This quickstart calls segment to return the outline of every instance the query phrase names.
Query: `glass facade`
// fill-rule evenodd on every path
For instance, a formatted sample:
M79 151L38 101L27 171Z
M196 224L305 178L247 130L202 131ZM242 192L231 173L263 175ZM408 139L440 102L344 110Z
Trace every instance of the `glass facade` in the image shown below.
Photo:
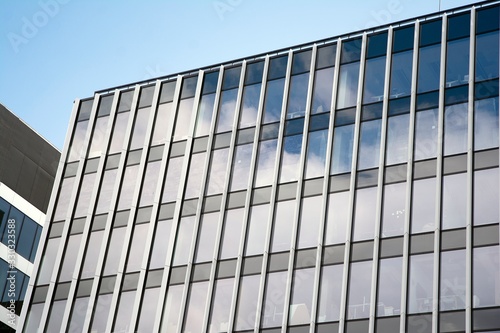
M115 94L111 111L82 116L78 105L69 148L64 154L65 170L78 163L77 172L63 172L57 181L59 192L51 214L51 224L35 280L27 288L31 306L24 311L24 332L42 331L125 332L491 332L500 330L499 195L498 29L499 8L496 2L402 24L276 53L173 77ZM106 128L90 147L83 141ZM96 92L94 103L110 97Z

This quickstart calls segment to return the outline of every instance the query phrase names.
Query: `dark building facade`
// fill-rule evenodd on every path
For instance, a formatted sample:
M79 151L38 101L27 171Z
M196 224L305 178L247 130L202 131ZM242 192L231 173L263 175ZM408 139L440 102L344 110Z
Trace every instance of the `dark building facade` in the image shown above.
M96 92L91 99L76 100L56 181L58 190L49 203L49 227L42 232L44 248L35 261L36 278L28 286L29 307L22 309L23 332L292 332L500 332L499 161L499 1L488 1L439 13L183 73Z
M14 332L17 327L30 275L33 271L33 265L41 234L42 228L45 222L47 208L57 168L60 155L59 151L41 137L9 110L0 104L0 332Z

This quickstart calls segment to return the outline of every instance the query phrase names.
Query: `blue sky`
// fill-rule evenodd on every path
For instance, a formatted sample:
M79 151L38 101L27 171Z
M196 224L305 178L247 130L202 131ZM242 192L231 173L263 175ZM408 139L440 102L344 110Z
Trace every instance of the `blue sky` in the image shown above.
M97 90L192 69L346 33L434 12L439 8L439 0L352 0L348 1L314 0L307 1L233 0L180 1L166 0L133 1L129 0L2 0L0 4L0 101L58 149L62 149L74 99L92 96ZM460 0L441 0L441 10L477 2Z

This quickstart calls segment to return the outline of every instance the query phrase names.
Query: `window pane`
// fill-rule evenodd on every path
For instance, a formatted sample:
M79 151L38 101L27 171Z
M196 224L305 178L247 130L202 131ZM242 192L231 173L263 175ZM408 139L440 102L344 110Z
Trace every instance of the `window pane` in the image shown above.
M467 103L459 104L445 107L444 132L444 154L449 155L467 152L467 143L468 133L467 129L468 125L467 116L468 111L467 108Z
M300 158L302 143L302 133L297 135L289 136L284 138L283 149L280 174L280 183L291 181L295 181L298 179L300 166Z
M436 178L430 178L428 179L419 180L414 182L413 186L411 226L411 233L417 233L435 230L435 220L436 182Z
M203 215L200 222L198 240L197 248L194 262L204 262L213 260L214 254L215 241L217 234L217 230L219 219L219 212L214 213L204 214Z
M470 42L469 38L464 38L458 40L447 42L446 77L446 87L451 87L457 85L468 84L469 76L469 50Z
M389 118L388 121L387 138L386 161L386 165L398 164L406 162L408 157L408 142L409 120L409 114L402 114L404 115L394 116Z
M172 109L172 103L170 102L168 103L160 104L157 109L157 113L153 131L152 144L153 145L164 143L168 140L167 135Z
M391 77L390 90L390 98L396 98L410 95L411 89L412 68L413 56L413 50L393 54L392 63Z
M344 243L346 240L346 232L350 214L349 207L349 198L350 192L331 193L328 198L328 205L327 218L325 230L325 245L340 243Z
M79 159L85 152L83 151L84 147L84 140L89 122L90 121L87 120L83 121L77 122L74 132L70 150L68 156L68 162L74 161Z
M403 235L406 216L406 192L407 188L406 183L399 183L395 184L384 185L384 194L382 206L382 237L387 237Z
M259 254L264 253L266 236L267 224L269 216L269 203L264 205L252 206L249 214L248 229L247 234L245 254L247 256Z
M118 169L108 170L104 171L104 173L98 200L95 215L104 213L109 212L112 195L113 190L115 185L117 173Z
M201 98L198 110L197 118L196 123L195 136L200 136L209 135L213 112L215 99L215 93L212 94L204 95Z
M218 120L216 128L216 133L219 133L231 130L233 125L234 116L236 107L236 102L238 90L237 88L235 89L229 90L221 92L221 101L219 107L218 116Z
M77 298L74 302L73 310L71 318L69 324L69 328L70 332L74 333L83 332L83 328L84 322L86 318L88 304L90 297L84 297L82 298Z
M172 285L174 286L169 286L163 311L163 318L161 326L161 332L176 332L178 328L179 324L179 315L181 308L182 295L184 287L183 285Z
M257 306L259 291L260 275L253 275L251 276L244 276L241 281L236 312L235 325L234 330L248 330L254 328L256 315Z
M248 127L255 126L257 118L261 88L261 83L245 86L243 90L242 104L239 122L239 127L242 128Z
M306 73L292 76L289 89L288 103L286 119L299 117L305 115L306 104L307 100L307 94L309 78L309 72Z
M214 150L212 154L212 158L208 180L207 191L206 195L210 195L220 193L222 193L224 187L226 172L228 161L229 148L224 149Z
M191 284L191 288L185 314L185 319L184 332L201 332L202 328L206 302L207 298L208 286L209 282L208 281L204 282L195 283Z
M176 119L174 132L173 136L174 140L179 140L187 137L191 120L192 110L193 110L194 98L190 98L186 99L180 100L178 108L176 115Z
M149 118L151 107L145 107L147 108L138 109L137 112L134 127L132 134L132 137L129 150L140 149L144 144Z
M439 44L429 46L420 48L419 60L418 69L418 76L417 93L421 93L425 92L439 89L440 63L440 59L441 45Z
M366 60L365 78L363 96L363 104L382 101L384 92L385 74L386 57L385 56L381 57Z
M296 203L295 200L291 200L287 201L281 201L276 204L275 215L273 229L273 233L271 247L271 252L289 251L291 247L292 228L290 227L293 223L295 212Z
M331 67L320 70L317 70L315 73L311 113L313 114L325 112L330 111L331 106L333 83L334 69L335 68Z
M52 238L48 239L42 261L41 266L39 270L37 281L37 285L49 284L52 273L54 266L57 252L59 246L60 238Z
M71 235L68 240L66 247L58 281L69 281L72 279L75 267L76 260L81 242L82 234L78 234L76 235Z
M354 125L345 125L347 126L335 127L334 132L333 146L331 167L330 174L337 174L349 172L351 171L352 157L353 144L354 134Z
M310 322L311 318L312 301L314 286L314 277L315 271L314 267L309 269L296 270L293 275L293 284L290 303L289 314L289 325L296 325L307 324Z
M385 259L380 261L379 266L378 286L377 313L377 317L399 315L400 313L401 298L402 278L402 257L397 257L395 258Z
M117 153L121 151L123 147L126 134L126 128L128 123L130 112L123 112L125 113L120 113L116 115L116 117L113 131L112 132L112 137L110 146L108 154Z
M498 97L489 99L481 100L475 102L474 115L474 149L478 150L499 147L499 112Z
M94 317L92 321L92 325L91 332L94 333L104 333L106 328L107 321L112 299L113 294L108 294L104 295L99 295L99 296L94 307Z
M36 251L36 244L34 244L35 239L38 227L38 224L33 221L29 217L25 216L22 224L22 228L20 231L20 227L19 222L16 222L16 228L14 229L17 234L21 231L18 237L16 247L16 252L23 257L28 260L30 259L30 255L33 247L34 247ZM9 233L7 231L4 235ZM7 245L9 245L8 242L7 240Z
M235 209L227 211L224 225L223 234L221 242L222 242L220 253L220 259L236 258L238 254L240 243L240 237L243 224L244 208L240 209Z
M479 225L499 222L499 178L499 169L497 168L484 170L474 172L474 204L473 211L474 225Z
M358 157L358 170L369 169L369 168L378 167L379 162L380 148L380 142L381 122L380 118L376 120L368 121L361 123L360 143Z
M267 278L266 286L263 304L262 322L261 326L264 328L273 327L280 327L283 320L283 315L285 308L285 301L287 281L287 273L285 270L284 272L270 273Z
M90 234L90 238L87 246L86 253L84 259L84 263L81 274L81 279L89 278L93 278L97 267L97 263L102 243L102 239L104 232L103 230L99 231L95 231Z
M431 312L433 308L433 271L434 267L433 258L433 253L411 256L409 260L409 271L408 294L408 313L416 313Z
M322 268L322 272L320 284L318 318L318 322L338 321L340 317L340 312L342 295L343 265L340 265L326 266Z
M163 190L162 199L162 203L170 202L175 201L177 197L180 179L181 170L182 168L183 156L174 158L170 158L169 161ZM192 156L197 156L196 154Z
M305 177L306 179L323 176L324 172L326 157L326 152L328 137L328 130L324 130L320 131L315 131L309 133L305 170Z
M233 294L234 278L230 278L228 279L216 280L214 288L214 297L212 302L213 306L209 322L209 328L208 332L211 333L227 332L228 330L230 311Z
M456 251L452 251L442 252L441 256L440 293L440 311L456 310L465 308L466 301L466 297L465 293L466 289L466 255L465 250L460 250Z
M48 320L47 328L47 332L59 332L60 330L63 318L64 311L67 301L68 300L62 300L58 301L54 301L52 305Z
M174 254L173 263L174 266L187 264L189 259L189 254L192 241L193 234L196 217L194 215L189 217L183 217L180 219L176 239L175 250Z
M242 145L236 147L234 160L233 165L233 170L231 183L230 190L231 192L246 189L248 185L248 180L250 171L251 161L252 155L253 143Z
M149 269L163 268L165 264L166 256L168 248L171 232L172 224L172 220L165 220L157 222L156 233L154 238L154 242L152 246L152 250L151 254L150 259Z
M269 81L267 82L265 102L263 116L263 124L279 121L281 113L283 99L284 89L284 79L279 79L277 80Z
M89 174L85 174L82 181L77 201L76 206L74 217L81 217L87 215L91 199L91 196L96 176L96 173Z
M495 31L490 33L482 34L476 37L476 62L475 66L476 74L476 81L480 81L495 78L499 76L499 32Z
M346 64L341 66L340 69L338 87L337 105L336 108L339 109L355 106L356 104L358 88L359 76L359 61L354 63Z
M121 210L130 209L132 205L134 191L137 179L138 169L139 171L139 165L134 165L132 166L128 166L125 170L120 192L119 201L118 200L117 210Z
M139 271L141 269L141 265L143 258L145 247L146 240L149 226L149 223L143 223L135 226L133 232L132 238L129 251L127 264L125 270L127 272Z
M462 174L446 175L443 178L442 201L442 229L452 229L466 226L467 208L467 173L460 173Z
M117 274L118 270L118 265L120 260L126 228L122 227L123 228L116 228L112 230L111 238L107 251L106 262L103 275L112 275Z
M59 192L58 199L54 214L53 221L65 220L68 211L70 198L71 198L71 194L75 180L75 176L70 178L64 178L61 186Z
M319 231L320 226L322 223L322 212L323 208L322 201L322 196L316 196L314 197L309 197L302 199L300 223L299 227L298 234L297 248L301 248L314 247L318 245Z
M142 187L142 191L140 197L139 207L149 206L153 204L155 192L157 185L160 171L161 161L154 161L156 162L151 162L147 164L146 170Z
M356 191L355 205L353 233L353 241L369 239L374 239L377 201L377 187L373 187L371 188L361 189Z
M349 319L368 318L369 314L371 294L372 261L366 261L364 262L351 263L350 273L349 290L347 304L347 318Z
M39 304L33 304L30 309L28 314L27 315L27 319L24 326L25 330L25 332L37 332L39 328L42 313L45 303L41 303ZM101 332L97 332L95 333L99 333Z
M438 116L438 109L432 109L430 110L420 111L416 113L415 126L415 141L414 156L415 160L420 160L428 158L436 157L437 151Z
M192 198L196 198L200 196L201 188L201 184L203 176L203 171L206 154L206 152L199 153L191 155L191 160L187 177L187 180L184 197L187 199Z
M136 294L136 291L128 291L120 293L120 298L119 303L117 306L115 321L113 331L121 331L125 332L130 330L130 323L132 315L133 307L129 305L134 303L135 298Z
M138 332L153 332L153 328L156 312L159 294L160 288L152 288L144 290L144 295L143 297L141 310L138 321Z
M108 127L109 116L104 116L106 117L101 117L97 118L94 130L93 131L91 144L88 157L89 158L100 156L103 151L105 144L107 125Z
M277 144L277 140L275 139L273 140L263 141L259 143L258 159L255 174L255 180L254 187L258 187L272 184L274 176L274 169L276 157Z
M500 306L500 247L498 246L491 247L473 248L473 292L473 307L476 308L492 306Z

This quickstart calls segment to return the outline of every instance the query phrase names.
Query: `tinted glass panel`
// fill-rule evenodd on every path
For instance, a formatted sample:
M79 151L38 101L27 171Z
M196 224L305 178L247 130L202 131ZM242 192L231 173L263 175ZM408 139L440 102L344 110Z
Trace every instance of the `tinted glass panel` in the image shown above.
M280 182L285 182L297 180L299 175L299 167L300 157L302 145L302 134L297 135L285 137L283 144L283 148L281 165L280 174Z
M312 107L311 112L312 114L330 111L331 105L332 94L333 84L334 68L331 67L316 71L314 80L314 84L312 102Z
M361 123L361 128L358 157L358 165L357 169L360 170L372 168L377 167L379 163L380 147L381 123L381 119L377 120L374 120Z
M462 104L458 104L446 107L445 109L444 130L444 154L449 155L466 152L467 151L468 117L467 103Z
M369 314L369 307L371 296L371 287L372 265L372 261L368 261L364 262L351 263L350 274L349 289L347 303L347 318L349 319L368 318Z
M385 74L386 56L367 60L365 70L365 78L363 96L363 103L367 103L378 102L383 99L384 90Z
M465 227L467 214L466 212L467 206L467 173L459 173L461 174L447 175L443 177L442 194L442 229L451 229L461 227Z
M242 104L239 122L239 127L242 128L246 127L255 126L257 118L261 88L261 84L260 83L248 86L245 86L243 90Z
M481 100L475 102L474 115L474 149L478 150L498 147L499 143L499 112L498 97L489 99Z
M493 306L500 306L500 300L497 295L500 295L500 250L499 246L474 248L473 253L473 285L472 289L473 299L473 307L475 308Z
M257 164L255 172L255 182L254 187L258 187L271 184L274 177L274 169L276 157L277 143L276 139L272 140L264 141L260 142L258 150L258 157Z
M493 169L474 171L474 204L473 211L474 225L479 225L493 223L498 223L500 218L498 201L499 203L499 172L497 167Z
M314 277L315 269L308 269L296 270L293 275L293 284L290 299L289 316L288 325L294 325L307 324L311 319L312 298L314 285Z
M271 252L275 252L286 251L290 250L291 246L292 239L292 234L293 228L289 227L293 225L295 212L296 203L295 200L290 200L288 201L281 201L276 204L271 247Z
M226 279L216 280L214 288L215 288L214 293L213 306L209 322L209 326L208 333L215 333L222 332L227 329L229 322L230 311L233 292L234 279L230 278L231 279Z
M415 143L414 152L414 156L415 160L420 160L435 157L437 153L437 145L438 123L438 109L432 109L430 110L421 111L416 113L415 126L415 135L414 139Z
M266 236L267 224L269 217L269 204L263 204L265 205L252 206L249 215L248 227L245 252L246 256L258 254L262 254L265 249L265 242Z
M267 82L265 101L263 115L263 124L267 123L279 121L281 113L283 99L284 89L284 79L280 79Z
M387 139L386 158L386 165L398 164L406 162L408 157L408 140L409 122L410 118L408 113L403 115L395 116L388 119Z
M211 94L203 95L201 98L198 110L197 118L196 123L195 136L203 136L209 134L213 111L215 98L215 93Z
M480 81L495 78L499 76L499 31L494 31L496 32L487 33L476 37L476 62L475 66L476 74L476 81Z
M235 330L241 330L254 329L257 306L259 291L260 275L253 275L251 276L244 276L241 281L239 293L238 301L234 326Z
M395 53L401 51L407 50L413 48L414 34L414 28L415 27L412 26L401 29L394 30L393 43L393 52Z
M318 322L326 322L339 320L340 316L341 301L342 293L343 265L335 265L331 266L327 266L323 267L320 284L318 317Z
M330 193L328 200L328 207L326 224L325 231L325 245L340 243L344 243L346 239L346 231L349 220L350 213L349 204L349 198L350 192Z
M331 167L330 174L336 174L350 172L351 168L352 160L352 154L354 134L354 125L346 125L348 126L335 127L334 131L333 146Z
M371 188L356 190L355 207L353 233L353 240L355 241L369 239L374 239L375 228L377 195L377 190L376 186Z
M411 87L412 68L413 56L413 51L400 52L402 53L393 54L392 63L391 75L390 88L390 98L396 98L410 95Z
M466 255L465 250L459 250L457 251L449 251L441 253L440 297L440 310L444 311L461 309L465 309L466 299L465 291L466 289Z
M262 327L266 328L269 327L277 327L281 326L283 319L283 315L285 308L285 304L287 273L286 271L284 272L279 272L268 274L263 304L262 321Z
M379 317L396 315L400 313L401 303L402 272L402 257L398 257L394 258L386 259L380 261L379 266L378 286L377 315Z
M305 168L305 178L307 179L316 177L323 176L326 159L326 152L328 136L328 130L322 130L309 133L307 152Z
M408 313L416 313L431 312L433 308L433 276L434 266L433 253L418 255L410 257L409 266L408 300Z
M337 101L337 109L340 109L355 106L357 98L359 77L359 62L343 65L342 65L340 69L338 86Z
M435 229L435 214L436 178L429 178L420 180L414 182L413 187L411 225L411 232L416 233L430 231Z
M404 227L406 216L406 190L407 188L406 183L397 183L384 186L384 194L382 206L382 237L389 237L399 235L403 235Z
M420 48L419 60L418 69L418 77L417 92L420 93L439 89L440 63L440 59L441 45L437 44L431 46Z
M469 49L470 43L469 38L465 38L449 42L448 43L447 47L446 70L446 87L450 87L458 85L467 84L469 79Z
M234 89L230 90L224 91L221 94L221 101L219 106L218 117L218 122L216 128L216 132L219 133L231 130L233 125L234 116L236 107L236 101L238 89Z

